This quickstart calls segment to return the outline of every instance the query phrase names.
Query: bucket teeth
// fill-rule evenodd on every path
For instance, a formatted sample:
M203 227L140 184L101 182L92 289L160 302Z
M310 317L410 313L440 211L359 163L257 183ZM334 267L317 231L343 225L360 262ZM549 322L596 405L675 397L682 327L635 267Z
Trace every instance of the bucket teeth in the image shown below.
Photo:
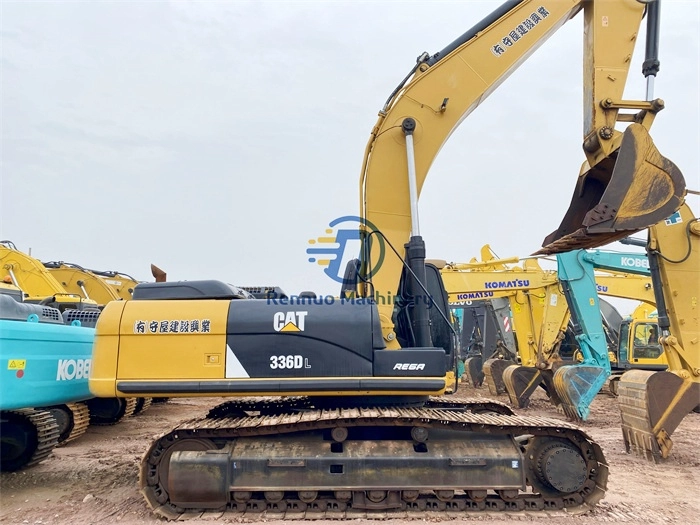
M558 229L545 238L542 248L535 254L553 254L577 249L594 248L615 241L660 222L675 212L680 207L685 190L685 181L679 168L671 161L660 154L644 126L632 123L624 132L620 148L579 177L570 206Z
M470 357L465 360L465 370L470 383L474 388L478 388L482 386L484 379L484 375L482 367L482 356L473 356L475 357Z
M690 381L670 372L654 372L635 370L624 373L620 380L618 388L623 437L627 451L652 461L658 462L668 457L673 444L670 437L685 416L700 403L700 383Z
M505 369L503 376L504 382L511 404L518 408L526 408L529 404L531 395L538 387L542 387L547 394L551 402L556 406L560 404L560 400L554 388L551 370L541 370L534 367L527 367L519 365L511 365Z
M609 371L602 367L579 364L562 366L555 372L553 379L555 389L561 401L562 407L567 417L575 421L586 421L590 411L590 405L595 396L599 392L609 375Z
M506 393L506 388L503 376L506 368L515 364L512 360L492 358L485 361L483 365L483 371L486 383L490 394L495 396Z

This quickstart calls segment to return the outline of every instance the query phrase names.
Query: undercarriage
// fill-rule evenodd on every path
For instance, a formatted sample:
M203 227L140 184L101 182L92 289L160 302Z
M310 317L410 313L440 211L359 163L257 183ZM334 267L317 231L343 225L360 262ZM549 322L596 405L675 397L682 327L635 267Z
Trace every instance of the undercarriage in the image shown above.
M432 397L420 407L377 407L317 408L314 398L290 398L264 401L248 400L228 402L213 409L206 417L190 420L155 441L142 460L140 476L141 491L156 514L172 520L196 512L256 512L321 511L343 516L358 510L387 513L416 510L447 511L528 511L565 509L569 512L586 512L604 496L608 472L601 448L581 430L565 422L514 415L508 406L492 401L472 400L448 401Z

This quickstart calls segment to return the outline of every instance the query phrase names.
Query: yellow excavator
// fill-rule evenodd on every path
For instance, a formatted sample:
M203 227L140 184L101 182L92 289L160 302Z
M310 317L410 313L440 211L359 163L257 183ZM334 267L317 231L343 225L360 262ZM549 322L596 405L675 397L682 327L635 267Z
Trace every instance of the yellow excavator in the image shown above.
M592 508L605 494L608 470L601 448L583 431L565 422L511 415L509 407L487 400L461 401L435 397L445 392L447 372L453 368L453 337L445 292L438 269L426 263L417 210L419 193L431 163L453 130L557 29L583 10L585 40L584 149L590 166L580 175L575 199L561 226L548 240L552 250L601 245L647 227L672 214L681 204L685 183L678 169L657 151L647 132L656 113L664 106L660 100L626 101L621 98L642 15L653 5L630 0L600 1L508 1L437 54L424 54L389 97L370 136L361 173L362 257L348 266L340 298L243 299L248 294L213 280L138 284L132 301L110 302L99 317L89 388L98 396L166 396L259 397L228 402L156 439L143 458L140 474L141 492L156 514L174 520L193 512L232 510L375 510L526 510L563 509L578 513ZM624 119L631 123L623 133L613 126Z
M11 283L22 290L25 294L24 302L37 303L59 309L62 312L73 309L78 310L98 310L98 303L92 299L84 297L81 293L71 293L66 290L41 262L33 257L18 250L12 241L5 240L0 242L0 278L9 279Z
M657 462L668 457L672 447L671 435L689 412L700 408L700 319L698 314L700 293L700 221L685 203L679 211L649 229L646 246L655 293L660 332L658 339L668 362L668 370L659 372L636 370L625 372L620 379L618 389L624 441L627 450Z
M542 269L536 259L525 259L520 267L507 264L517 262L518 258L500 260L490 259L480 262L441 264L437 262L452 305L458 305L461 301L476 298L492 299L502 297L509 299L520 360L518 365L514 361L497 358L488 359L483 362L483 370L490 392L498 394L502 391L501 387L507 391L512 404L519 408L527 407L532 394L537 387L542 387L554 405L560 404L552 380L554 369L561 364L560 348L564 340L570 316L565 297L561 292L556 272ZM465 365L468 376L475 374L473 360ZM497 268L492 270L483 268Z
M94 301L101 307L114 300L122 300L114 287L110 285L107 281L94 273L76 264L59 261L51 261L49 262L43 262L44 267L58 280L63 288L70 293Z
M91 273L103 279L105 283L111 287L119 299L128 300L133 297L133 291L139 281L127 274L116 271L104 271L89 269ZM151 273L156 282L164 282L168 279L166 272L151 263Z

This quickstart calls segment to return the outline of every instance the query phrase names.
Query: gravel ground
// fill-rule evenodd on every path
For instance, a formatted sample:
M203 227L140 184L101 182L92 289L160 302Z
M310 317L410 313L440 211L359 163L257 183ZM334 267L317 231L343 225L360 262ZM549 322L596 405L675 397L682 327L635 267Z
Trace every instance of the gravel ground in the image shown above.
M183 420L202 415L221 399L171 399L168 403L152 405L148 410L113 427L91 427L84 436L56 450L46 461L26 471L0 474L0 522L10 524L37 524L70 523L74 525L117 522L126 525L164 523L153 515L138 491L138 465L151 440ZM607 494L592 512L582 516L570 516L563 512L504 514L493 513L473 514L433 513L405 514L389 518L385 514L363 515L345 521L361 523L370 519L396 525L446 521L454 522L491 521L501 523L546 522L551 525L584 525L616 522L700 524L700 448L697 441L700 434L700 414L689 414L673 435L674 446L671 457L662 464L656 465L625 453L620 428L620 420L616 399L602 394L594 400L588 421L581 425L602 447L611 468ZM282 525L298 521L301 516L274 516L225 513L191 518L189 523L276 523ZM564 419L564 415L556 411L541 394L535 394L529 408L518 413ZM490 397L486 388L475 390L463 385L459 394L471 397ZM322 515L308 516L318 525L334 522ZM507 402L507 396L500 396L501 401Z

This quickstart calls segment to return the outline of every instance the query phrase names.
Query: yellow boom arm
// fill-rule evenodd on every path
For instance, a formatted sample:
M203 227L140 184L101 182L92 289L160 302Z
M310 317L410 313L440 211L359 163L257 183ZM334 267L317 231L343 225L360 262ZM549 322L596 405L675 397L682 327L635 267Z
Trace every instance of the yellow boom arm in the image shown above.
M367 230L376 229L399 253L411 235L421 235L412 224L411 202L416 202L433 160L456 127L549 37L580 11L584 10L584 150L587 162L577 184L577 193L565 220L550 241L575 236L566 249L601 245L657 222L678 208L684 187L682 176L674 165L659 155L647 133L656 112L664 106L662 101L622 101L622 94L645 5L635 0L563 0L519 1L508 2L445 49L434 55L423 54L405 81L392 94L380 112L367 145L360 179L361 215L367 222ZM387 257L371 278L372 286L360 290L363 295L394 296L403 266L399 258ZM384 334L389 345L393 339L392 305L380 309ZM378 264L379 250L363 255L365 275ZM613 128L618 120L636 121L623 134ZM639 110L636 115L620 115L620 108ZM401 128L411 118L416 126ZM409 127L412 147L407 138Z

